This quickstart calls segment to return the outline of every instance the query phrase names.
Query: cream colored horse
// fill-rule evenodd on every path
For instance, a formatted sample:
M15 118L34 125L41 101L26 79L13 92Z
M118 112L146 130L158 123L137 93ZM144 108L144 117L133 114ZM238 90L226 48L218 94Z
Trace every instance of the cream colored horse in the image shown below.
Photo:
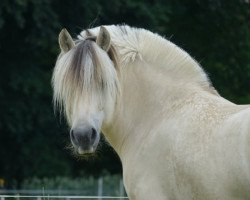
M184 51L169 41L144 29L132 28L128 26L104 26L82 31L78 40L74 41L65 29L59 34L59 40L61 51L56 64L53 76L54 98L55 104L65 112L71 129L71 141L77 154L94 153L99 140L100 130L118 154L122 162L125 187L130 200L231 200L250 199L250 105L236 105L220 96L211 85L205 73L198 63Z

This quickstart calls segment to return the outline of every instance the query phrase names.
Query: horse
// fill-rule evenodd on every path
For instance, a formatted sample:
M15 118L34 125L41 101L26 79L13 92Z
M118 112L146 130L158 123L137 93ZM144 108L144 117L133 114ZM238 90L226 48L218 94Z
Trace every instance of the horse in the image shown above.
M70 128L70 139L76 153L82 155L94 153L98 145L101 132L117 153L122 163L124 183L129 200L231 200L250 199L250 105L237 105L220 96L202 68L188 53L171 42L157 34L141 28L134 28L127 25L107 25L84 30L73 40L66 28L61 31L58 38L61 51L56 62L52 79L54 104L66 118Z

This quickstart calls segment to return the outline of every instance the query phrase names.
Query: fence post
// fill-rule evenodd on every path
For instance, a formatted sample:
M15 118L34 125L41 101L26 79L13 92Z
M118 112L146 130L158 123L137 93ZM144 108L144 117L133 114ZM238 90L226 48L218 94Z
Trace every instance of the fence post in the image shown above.
M121 197L125 197L124 196L124 190L123 179L120 179L119 186L119 192ZM122 199L124 198L120 198Z
M99 177L98 182L98 200L102 200L103 188L103 178L101 177Z
M1 197L1 200L5 200L5 197Z
M39 197L38 195L37 200L42 200L40 196Z

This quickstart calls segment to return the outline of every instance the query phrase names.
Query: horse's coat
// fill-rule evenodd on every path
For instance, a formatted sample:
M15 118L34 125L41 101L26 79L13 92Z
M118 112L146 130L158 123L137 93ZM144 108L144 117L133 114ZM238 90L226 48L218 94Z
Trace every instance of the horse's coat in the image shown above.
M99 37L99 27L84 31L80 34L78 44L66 53L62 51L57 61L53 77L54 99L66 109L66 113L69 123L73 128L90 124L100 132L100 128L107 139L114 148L122 161L125 185L128 196L132 200L229 200L250 199L250 105L236 105L221 97L211 85L209 79L199 64L184 51L169 41L157 35L143 29L138 29L127 26L105 26L110 36L110 44L113 48L112 52L106 52L108 43L104 41L105 51L96 45L95 41L87 41L86 38L90 36ZM84 71L83 75L76 83L68 74L77 75L71 71L76 59L81 59L85 61L78 66L80 71ZM81 49L86 51L85 55L74 57L79 45L84 45ZM105 87L97 90L95 81L101 80ZM86 42L89 42L90 47L86 48ZM84 90L85 86L93 91ZM115 52L117 60L112 56ZM81 81L86 83L80 86ZM94 51L96 58L93 57Z

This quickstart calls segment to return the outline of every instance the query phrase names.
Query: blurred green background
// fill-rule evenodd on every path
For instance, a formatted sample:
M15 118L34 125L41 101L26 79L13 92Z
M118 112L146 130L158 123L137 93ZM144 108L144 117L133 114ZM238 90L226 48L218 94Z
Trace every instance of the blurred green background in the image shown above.
M0 178L6 179L6 187L12 188L22 185L25 179L36 177L40 178L61 176L76 177L87 175L99 176L104 173L113 174L118 174L122 171L120 161L110 146L103 140L96 157L86 161L76 159L67 148L69 141L68 130L64 120L53 114L52 104L51 75L59 51L57 37L61 28L66 27L75 38L82 29L89 28L103 24L118 24L125 23L132 26L141 27L159 33L189 52L204 68L209 75L215 87L221 95L236 103L250 103L250 5L249 0L164 0L112 0L106 1L94 0L0 0L0 7Z

